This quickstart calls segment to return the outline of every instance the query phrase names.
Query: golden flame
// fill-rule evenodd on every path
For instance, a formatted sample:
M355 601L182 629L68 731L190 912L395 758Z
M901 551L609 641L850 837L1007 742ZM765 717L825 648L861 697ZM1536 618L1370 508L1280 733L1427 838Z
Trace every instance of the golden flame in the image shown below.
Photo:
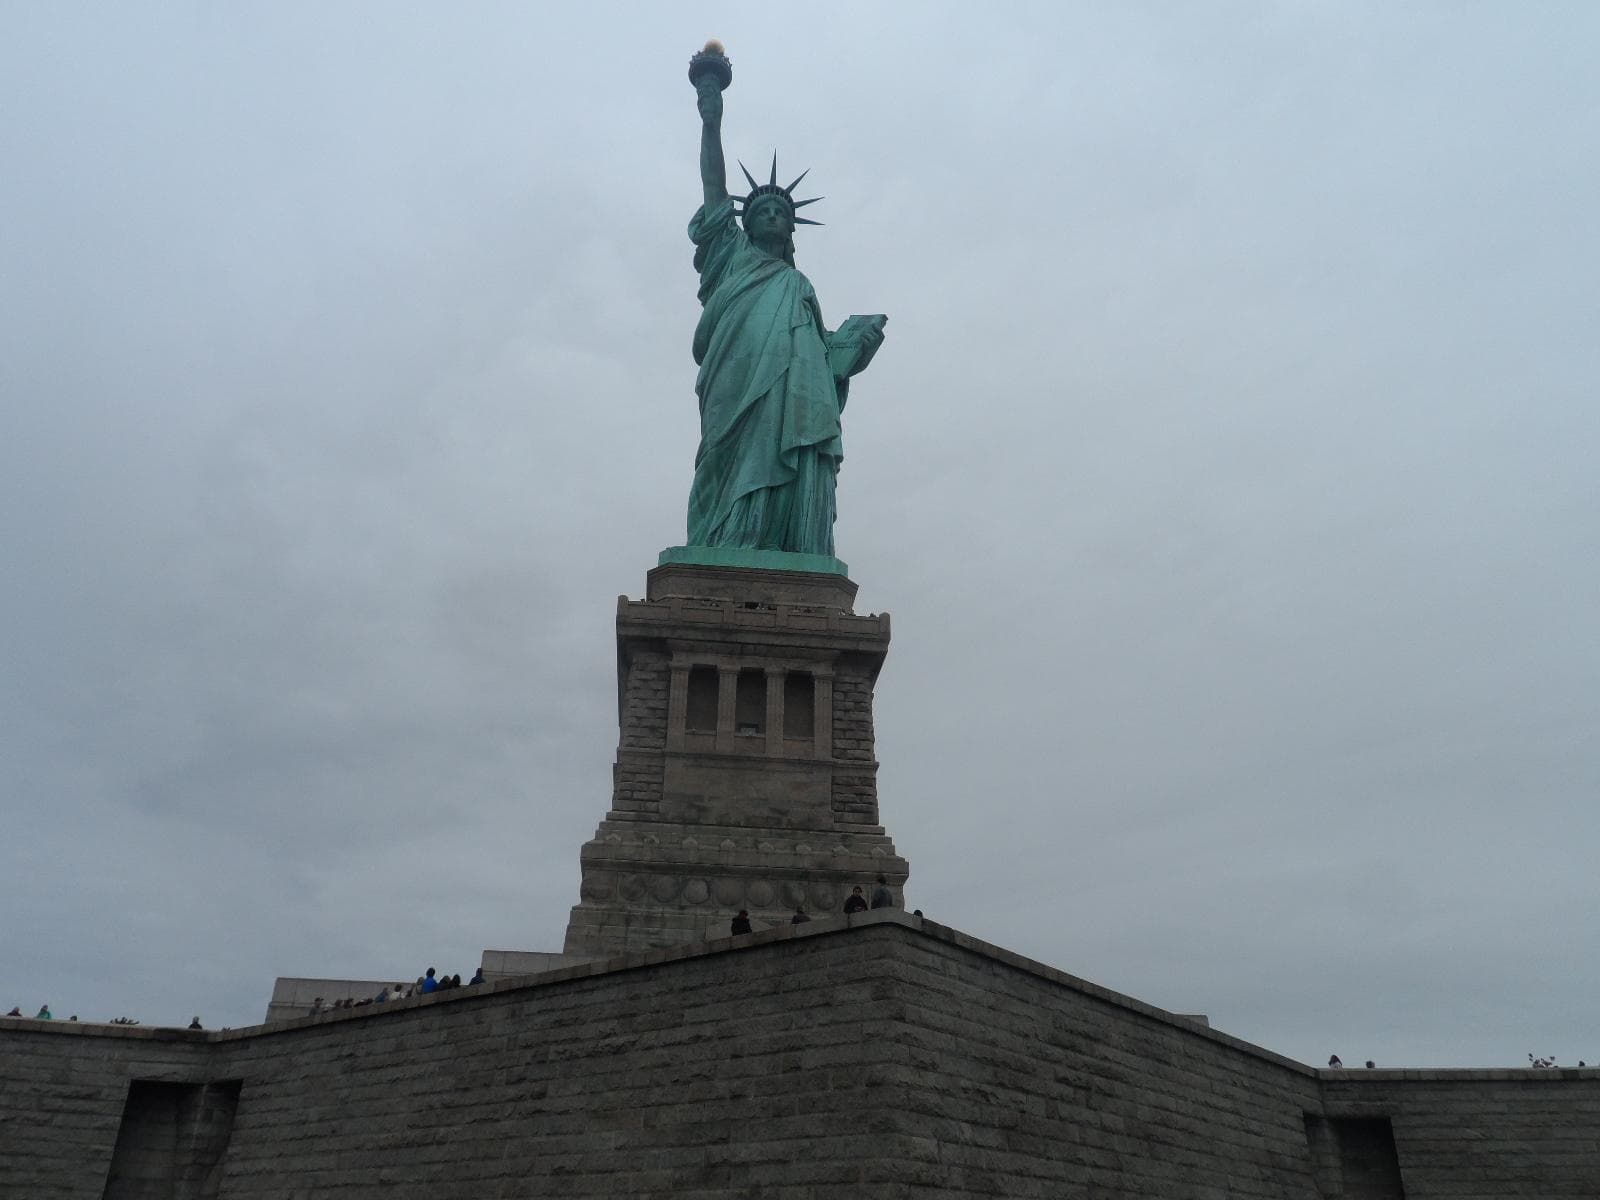
M707 41L704 46L703 53L721 55L725 54L725 49L722 43L717 39L714 38Z

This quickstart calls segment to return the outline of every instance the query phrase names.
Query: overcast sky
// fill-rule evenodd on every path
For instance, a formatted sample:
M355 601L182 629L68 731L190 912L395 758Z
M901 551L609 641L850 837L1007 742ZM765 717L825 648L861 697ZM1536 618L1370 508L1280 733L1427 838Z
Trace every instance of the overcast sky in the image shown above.
M850 395L836 541L867 611L891 611L895 639L877 694L882 819L912 867L907 900L942 922L1303 1060L1482 1066L1600 1058L1596 853L1600 846L1600 523L1597 519L1600 9L1591 4L954 4L418 5L5 3L0 50L0 629L2 1007L236 1027L260 1020L275 975L412 978L428 965L469 975L484 948L557 950L578 891L578 850L607 812L615 741L614 599L639 595L660 548L681 543L697 430L690 339L698 313L686 222L699 202L697 113L684 65L708 35L723 38L736 67L724 131L729 155L808 177L822 229L801 229L797 254L829 317L888 312L887 343Z

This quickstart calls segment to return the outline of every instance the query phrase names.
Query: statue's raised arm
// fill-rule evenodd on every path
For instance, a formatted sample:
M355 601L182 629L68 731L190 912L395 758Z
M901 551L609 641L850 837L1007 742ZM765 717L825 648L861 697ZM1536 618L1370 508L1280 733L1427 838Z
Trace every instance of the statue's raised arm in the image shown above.
M725 160L721 139L721 125L723 110L722 90L714 77L707 73L700 76L696 84L698 107L702 122L700 164L705 204L708 210L727 197Z
M689 504L687 547L750 552L748 565L803 570L844 570L832 556L836 475L843 456L840 418L853 376L866 368L882 341L884 316L852 317L832 333L826 328L812 283L795 267L793 232L798 224L816 225L796 212L813 200L795 200L793 192L805 173L786 186L778 183L776 154L766 183L759 183L740 165L751 189L743 199L729 196L721 135L722 91L731 84L732 69L719 44L710 43L689 64L702 126L700 163L704 203L690 222L702 312L693 345L702 428ZM808 555L807 561L784 559L784 555Z

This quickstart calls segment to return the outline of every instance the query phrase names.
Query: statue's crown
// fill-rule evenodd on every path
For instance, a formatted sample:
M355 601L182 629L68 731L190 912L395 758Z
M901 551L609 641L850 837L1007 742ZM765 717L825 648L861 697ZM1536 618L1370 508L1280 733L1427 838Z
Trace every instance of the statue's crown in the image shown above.
M759 184L740 160L739 165L751 187L751 191L742 201L742 206L737 208L737 214L742 217L756 201L766 196L778 196L788 207L791 219L797 224L821 225L823 223L796 216L796 209L814 203L824 197L818 197L797 201L792 196L793 189L804 179L809 170L804 172L786 187L776 184L776 152L774 152L768 184Z

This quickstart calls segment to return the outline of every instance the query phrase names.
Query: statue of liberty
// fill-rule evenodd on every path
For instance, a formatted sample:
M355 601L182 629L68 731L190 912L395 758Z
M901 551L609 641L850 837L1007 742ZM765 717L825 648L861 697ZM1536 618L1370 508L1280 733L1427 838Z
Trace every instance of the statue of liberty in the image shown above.
M705 201L689 223L703 311L693 341L702 432L688 508L688 546L833 556L836 475L843 456L840 416L848 395L849 379L867 366L882 341L885 316L852 317L836 331L826 329L813 286L794 264L794 230L798 224L819 224L796 215L799 208L814 201L792 198L799 179L785 187L778 184L776 154L768 183L760 184L740 165L752 190L737 204L727 191L721 132L723 92L732 71L718 44L712 43L690 63L702 124L700 163Z

